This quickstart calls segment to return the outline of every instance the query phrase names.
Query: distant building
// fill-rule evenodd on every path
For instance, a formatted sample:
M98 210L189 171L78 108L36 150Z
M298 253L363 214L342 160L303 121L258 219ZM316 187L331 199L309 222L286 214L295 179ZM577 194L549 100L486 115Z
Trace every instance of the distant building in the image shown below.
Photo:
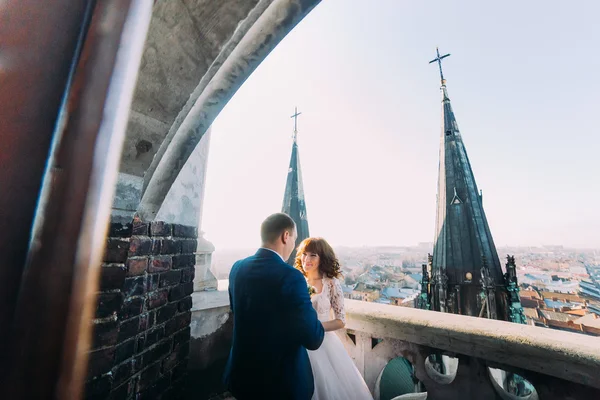
M389 299L381 297L374 301L376 303L388 305L392 305L392 303Z
M589 310L597 315L600 315L600 286L597 282L588 280L582 280L580 283L580 287L579 294L588 302L588 306Z
M420 295L420 290L416 289L404 288L400 289L394 288L387 288L382 291L382 297L390 300L390 304L398 306L411 307L415 307L415 299Z
M524 312L527 318L529 324L564 331L582 333L594 336L600 336L600 317L596 314L589 314L582 316L572 315L568 313L548 310L525 308Z
M379 290L371 287L363 283L358 283L355 287L351 294L351 299L373 302L380 298L380 294Z
M558 301L566 303L584 304L585 300L580 297L580 296L576 294L562 293L546 291L539 291L540 295L544 300L549 299L554 301Z
M421 273L412 273L408 275L414 280L420 284L422 280L423 276Z
M353 298L351 296L354 289L355 285L345 285L343 284L341 285L342 289L344 298L351 299Z
M600 335L600 317L599 315L594 313L590 313L577 319L573 321L575 325L580 325L584 326L588 329L591 328L599 331L597 335Z
M600 285L594 282L587 280L582 280L579 285L580 289L579 293L583 296L600 302Z
M595 336L600 336L600 320L598 315L593 310L589 301L575 294L561 293L545 291L525 290L521 290L521 301L528 324L560 330L583 333Z
M600 305L598 304L589 304L589 306L588 306L590 311L598 315L600 315Z
M423 277L419 274L408 274L403 277L398 283L400 288L409 288L417 290L417 291L420 290L420 282L422 278ZM414 276L419 276L420 278L421 279L416 279L412 277Z

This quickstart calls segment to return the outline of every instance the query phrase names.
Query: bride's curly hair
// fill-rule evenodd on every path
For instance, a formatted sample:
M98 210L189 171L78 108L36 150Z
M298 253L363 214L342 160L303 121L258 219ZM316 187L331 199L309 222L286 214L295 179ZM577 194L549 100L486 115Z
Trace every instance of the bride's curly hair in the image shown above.
M333 249L325 239L321 238L307 238L301 242L301 243L298 247L294 267L300 271L305 277L307 272L303 269L301 258L304 253L314 253L319 255L320 262L319 265L319 269L323 274L329 278L339 278L342 276L339 262Z

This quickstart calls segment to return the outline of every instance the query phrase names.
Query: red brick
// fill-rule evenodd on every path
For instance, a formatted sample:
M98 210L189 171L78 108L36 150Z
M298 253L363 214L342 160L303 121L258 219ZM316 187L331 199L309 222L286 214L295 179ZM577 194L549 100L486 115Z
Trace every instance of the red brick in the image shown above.
M109 400L125 400L130 399L133 394L134 389L137 381L134 379L127 381L117 388L112 390Z
M137 296L145 294L146 284L146 277L142 276L138 276L136 277L131 277L126 279L124 283L122 291L125 297Z
M165 272L171 270L172 266L172 258L169 256L159 256L155 257L152 257L148 270L149 273L161 272Z
M163 373L172 369L179 364L184 363L182 364L187 365L187 361L189 354L189 341L173 345L173 350L169 356L165 358L162 365Z
M193 302L191 296L189 296L179 301L178 306L178 311L181 312L187 311L191 309L193 305Z
M128 251L130 244L128 240L119 238L108 238L107 241L103 261L110 263L124 263L127 258Z
M182 270L182 273L181 282L184 283L192 282L194 280L195 274L195 268L193 267L191 268L186 268Z
M177 254L181 253L181 242L173 239L161 239L160 255L161 254L165 254L163 255L172 254Z
M132 358L124 363L117 366L117 367L113 368L112 373L114 381L113 384L117 386L124 382L133 374L134 368L133 370L134 361Z
M151 236L159 236L164 237L173 235L172 234L172 225L161 221L154 221L153 223L152 221L150 228L150 232Z
M159 326L147 332L143 335L138 338L138 346L137 350L139 354L146 349L154 345L164 339L165 334L165 330L163 326Z
M110 370L113 364L115 348L113 347L103 349L90 352L89 356L88 367L88 377L93 377L104 374Z
M148 258L129 258L127 261L127 276L135 276L144 274L148 268Z
M112 222L114 223L110 223L108 235L108 237L122 237L126 238L131 236L132 232L132 224L130 223L126 224L118 223Z
M176 301L181 299L193 293L193 284L194 283L190 282L189 283L181 284L177 286L171 288L169 292L169 301Z
M136 340L132 339L125 342L121 343L116 347L115 356L115 363L117 364L122 362L132 357L135 351L135 341Z
M175 345L179 344L190 340L190 327L188 326L186 327L180 331L174 334L173 339L174 346Z
M122 342L136 335L140 330L140 317L136 317L131 319L121 322L119 330L118 341Z
M129 252L129 256L141 256L150 255L152 247L152 240L147 237L132 237L130 241Z
M187 268L192 267L196 265L196 256L193 254L180 254L182 255L173 256L173 269Z
M132 235L149 236L149 230L150 224L145 222L142 222L139 218L135 217L132 226Z
M178 310L177 305L177 303L168 303L168 304L156 310L156 324L158 325L163 323L173 318L176 314Z
M154 326L155 314L154 312L148 312L150 313L145 313L140 315L140 331L144 331Z
M161 306L167 303L168 299L168 290L164 290L156 291L151 293L148 295L147 304L148 309L153 309Z
M190 267L194 267L196 262L194 254L188 254L184 255L179 255L173 256L173 268L176 269L186 268Z
M149 347L157 343L164 338L164 328L162 325L151 330L146 333L145 343L145 347Z
M113 346L117 343L118 327L118 321L106 321L108 322L93 323L93 339L92 350L100 347Z
M159 238L153 238L152 241L152 247L151 254L153 255L157 255L161 254L161 250L163 239Z
M186 327L190 325L191 319L191 312L187 311L187 312L179 314L173 319L168 321L165 325L165 336L169 336L176 332L177 332Z
M122 301L122 294L118 292L113 293L102 293L98 295L98 298L96 312L96 318L105 318L110 316L114 314L121 309Z
M177 285L180 283L182 274L181 270L173 270L160 274L160 287L163 287Z
M142 311L143 304L144 302L143 298L135 298L133 299L129 299L124 302L120 311L118 315L120 320L125 320L133 317L140 314Z
M197 238L198 234L197 232L197 228L192 226L187 226L178 224L174 224L173 227L173 236L175 237L192 238Z
M195 239L182 239L184 240L180 240L181 246L181 253L184 254L195 253L197 249L197 240Z
M146 290L147 292L151 292L157 290L159 287L160 274L156 273L157 274L150 274L146 276Z
M170 340L165 340L159 343L142 354L142 366L143 368L165 358L167 355L171 353L171 347L172 345Z
M112 265L108 266L104 266L101 268L100 287L100 291L105 291L109 290L120 289L123 285L126 273L126 268L122 265Z

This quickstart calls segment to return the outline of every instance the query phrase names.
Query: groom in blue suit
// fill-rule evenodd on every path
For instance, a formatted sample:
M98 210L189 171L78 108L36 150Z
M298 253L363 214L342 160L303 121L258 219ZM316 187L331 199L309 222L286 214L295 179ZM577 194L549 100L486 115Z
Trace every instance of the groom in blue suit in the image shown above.
M229 276L229 293L234 322L232 346L224 377L225 383L231 392L238 400L255 399L287 399L310 400L314 390L313 375L306 349L317 350L324 339L324 329L312 306L305 279L302 274L284 261L289 258L295 246L297 233L294 221L286 214L278 213L270 216L262 223L261 230L262 247L254 255L234 263Z

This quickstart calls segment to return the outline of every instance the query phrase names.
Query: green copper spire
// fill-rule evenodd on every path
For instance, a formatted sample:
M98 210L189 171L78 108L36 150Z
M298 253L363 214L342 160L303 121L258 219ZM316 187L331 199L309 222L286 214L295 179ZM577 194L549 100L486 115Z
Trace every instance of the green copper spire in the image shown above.
M287 214L296 222L298 237L296 243L296 248L301 241L309 237L309 231L301 168L299 152L297 140L297 119L300 114L296 107L294 115L290 116L294 119L294 128L292 150L285 190L282 208L282 212ZM294 250L288 261L289 265L293 265L296 253Z

